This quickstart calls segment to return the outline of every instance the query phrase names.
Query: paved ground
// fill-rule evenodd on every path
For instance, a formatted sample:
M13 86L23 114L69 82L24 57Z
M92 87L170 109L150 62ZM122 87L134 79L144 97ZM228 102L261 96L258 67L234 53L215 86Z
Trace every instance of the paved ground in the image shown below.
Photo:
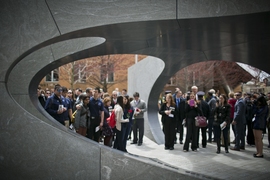
M228 154L227 154L222 146L221 153L216 155L216 143L208 143L206 148L199 148L197 152L190 151L185 153L183 150L183 146L177 142L174 150L164 150L164 145L158 145L146 137L144 137L142 146L132 145L129 143L132 141L128 141L127 146L128 152L132 154L150 158L150 159L159 163L164 164L182 172L188 173L201 179L235 179L239 180L266 179L270 179L270 148L267 147L268 145L267 137L265 136L263 140L264 144L264 158L254 158L252 154L256 152L256 148L246 145L246 149L239 152L230 150ZM231 139L233 139L232 132L231 134Z

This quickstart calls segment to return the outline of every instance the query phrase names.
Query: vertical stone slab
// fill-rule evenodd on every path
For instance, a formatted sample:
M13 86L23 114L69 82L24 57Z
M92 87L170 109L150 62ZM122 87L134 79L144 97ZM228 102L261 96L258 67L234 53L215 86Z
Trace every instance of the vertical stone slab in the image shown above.
M149 94L152 90L152 88L157 79L163 70L165 66L164 62L161 59L149 56L148 57L132 66L128 69L128 91L131 95L135 92L139 92L140 94L140 98L146 102L146 105L148 105ZM158 119L148 119L148 113L146 112L144 117L145 119L145 135L149 138L155 141L159 144L164 142L163 131L162 133L161 128ZM158 103L158 98L157 100L157 105ZM152 122L147 122L150 120Z

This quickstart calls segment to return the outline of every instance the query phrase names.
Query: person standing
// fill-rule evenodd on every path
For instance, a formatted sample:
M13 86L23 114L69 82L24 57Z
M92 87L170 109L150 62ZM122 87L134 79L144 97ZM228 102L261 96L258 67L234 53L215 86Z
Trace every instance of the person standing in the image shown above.
M182 98L182 92L179 90L178 89L175 93L175 98L174 98L176 106L175 114L176 122L176 128L177 130L175 134L178 132L179 134L179 143L182 144L183 144L183 136L184 128L182 123L185 118L185 105L186 103L184 98ZM177 140L176 134L175 137L175 144Z
M117 103L117 95L118 97L117 91L113 91L112 93L111 102L112 109L114 109L114 107Z
M134 99L131 103L131 105L134 109L135 110L134 115L135 121L134 119L133 128L133 138L134 138L132 143L130 144L137 144L138 142L138 146L141 146L143 142L144 130L144 112L148 111L147 110L145 101L141 100L139 97L139 93L137 92L136 91L133 95ZM138 139L137 133L139 129L139 137Z
M190 140L192 140L192 144L191 147L192 151L197 151L197 138L198 128L195 124L195 117L199 115L197 114L200 114L199 108L198 108L194 93L191 93L190 95L190 99L187 101L186 106L186 110L185 108L186 114L186 118L187 132L185 141L183 149L185 153L186 152L189 151L189 146Z
M217 150L216 153L218 154L220 153L221 141L221 133L223 133L224 142L225 152L228 153L228 135L230 123L230 116L231 106L228 104L226 95L222 94L221 94L219 98L219 102L215 112L215 114L217 118L214 122L214 124L216 131Z
M234 147L230 148L231 150L240 151L240 149L245 150L245 133L246 115L246 109L244 100L240 97L242 97L242 93L241 92L237 92L236 94L235 92L236 100L237 100L235 105L234 114L234 118L232 122L232 125L236 126L235 127L236 132L235 145Z
M49 97L46 102L45 109L52 117L60 123L64 125L65 125L65 117L64 112L67 110L63 103L64 99L64 97L62 95L62 89L61 85L57 84L54 89L54 94Z
M132 107L130 103L129 96L127 95L128 96L123 96L124 110L123 108L124 114L124 119L129 119L129 122L127 123L122 123L122 127L121 127L122 129L123 141L123 147L125 152L127 152L126 145L128 137L130 133L133 121L134 108Z
M208 95L209 99L208 103L210 108L210 113L208 121L208 142L210 142L211 144L212 140L212 134L214 130L214 134L215 136L215 127L213 127L214 117L216 107L216 103L217 103L216 99L213 95L213 94L212 90L211 93L209 90ZM216 140L216 139L214 136L214 143Z
M42 90L39 88L38 87L37 92L38 99L43 108L45 107L46 101L45 96L46 95L42 94Z
M206 94L204 92L200 91L197 93L198 99L198 106L200 110L201 111L203 116L207 118L205 119L209 119L210 109L209 105L208 104L205 100L204 102L203 96ZM206 133L207 127L198 127L197 139L198 149L199 147L199 132L201 129L202 139L202 147L205 148L206 148L207 142L207 138Z
M122 123L128 123L129 121L129 119L124 119L124 113L123 108L124 110L123 96L118 96L117 99L117 103L114 108L116 123L116 136L113 147L114 148L125 152L123 142L123 134Z
M268 101L267 102L269 111L268 112L267 123L268 137L268 148L270 148L270 92L267 93Z
M87 130L89 123L90 125L89 121L90 113L88 105L90 100L89 97L84 94L81 94L80 97L82 102L78 104L81 106L79 110L78 108L76 115L75 116L75 121L74 125L77 133L85 137L86 135Z
M232 93L229 93L228 105L229 103L231 107L230 122L231 123L232 123L234 116L234 109L236 101L236 99L234 97L234 92L230 92ZM231 142L232 144L235 143L235 138L236 134L235 131L235 127L236 126L232 125L231 124L234 135L234 140Z
M259 96L257 100L258 101L254 101L254 108L253 131L255 139L255 144L257 152L254 155L255 158L263 158L263 145L262 138L263 140L262 134L266 127L266 122L269 110L267 104L266 100L264 96Z
M176 114L175 108L176 108L174 100L172 95L171 94L167 94L166 97L166 101L161 107L159 111L159 114L162 115L163 130L165 137L165 150L169 150L167 149L173 150L174 148L174 142L176 125L176 121L175 112Z
M62 86L62 95L64 98L63 102L64 106L65 108L66 106L67 111L64 112L65 120L65 125L68 129L69 127L70 123L69 125L71 118L72 120L72 106L71 102L67 96L68 89L66 87Z
M107 146L111 147L112 145L112 138L114 134L112 129L107 122L107 118L111 117L110 116L110 112L109 108L111 104L111 99L110 97L106 97L103 99L104 109L104 120L102 134L104 137L104 145Z
M253 112L253 106L252 99L254 98L252 98L250 93L246 93L245 99L244 99L246 106L246 115L247 131L247 144L251 146L254 146L255 145L255 141L253 131L253 124L252 119L254 115Z
M96 87L93 92L93 97L90 98L90 101L88 105L89 106L90 114L90 127L87 132L87 137L97 142L99 142L100 136L100 130L102 129L104 120L104 107L103 103L100 98L100 88L98 87Z

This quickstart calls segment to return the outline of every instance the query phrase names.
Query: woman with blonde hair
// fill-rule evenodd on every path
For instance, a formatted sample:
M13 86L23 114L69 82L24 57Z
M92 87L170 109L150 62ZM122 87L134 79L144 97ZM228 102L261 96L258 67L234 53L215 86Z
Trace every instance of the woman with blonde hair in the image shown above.
M175 108L175 103L172 94L171 95L170 93L166 95L166 99L165 103L163 103L159 111L159 114L163 115L162 116L163 131L165 136L165 150L169 150L167 149L173 150L174 148L175 129L176 127Z

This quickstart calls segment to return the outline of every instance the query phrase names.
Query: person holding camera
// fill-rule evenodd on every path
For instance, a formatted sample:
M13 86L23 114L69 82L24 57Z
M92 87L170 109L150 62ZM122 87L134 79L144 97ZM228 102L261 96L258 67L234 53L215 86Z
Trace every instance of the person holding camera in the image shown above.
M199 114L201 113L199 107L198 109L197 103L195 98L195 94L193 92L190 94L190 98L187 102L185 110L186 114L186 120L187 132L185 141L183 149L185 153L186 152L189 151L189 145L191 138L192 140L191 149L196 152L197 150L197 143L198 134L197 136L198 131L198 127L195 124L195 117Z

